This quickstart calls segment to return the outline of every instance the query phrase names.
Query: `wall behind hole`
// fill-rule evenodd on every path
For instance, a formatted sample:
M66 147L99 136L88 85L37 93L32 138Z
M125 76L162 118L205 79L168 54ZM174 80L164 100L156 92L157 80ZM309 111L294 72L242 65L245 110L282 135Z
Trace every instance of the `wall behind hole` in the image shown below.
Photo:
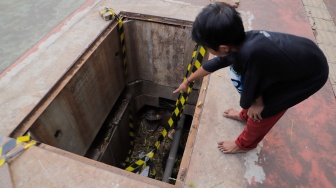
M191 27L176 25L171 25L145 21L135 20L127 20L124 25L125 29L125 38L128 67L128 82L139 81L129 85L130 90L134 99L133 106L134 111L136 111L143 107L143 103L154 106L157 106L159 97L172 100L176 100L177 96L171 93L180 85L187 70L188 63L190 63L195 44L191 38ZM195 105L199 94L198 92L192 92L189 98L188 104ZM194 89L199 89L202 81L198 80L194 86Z

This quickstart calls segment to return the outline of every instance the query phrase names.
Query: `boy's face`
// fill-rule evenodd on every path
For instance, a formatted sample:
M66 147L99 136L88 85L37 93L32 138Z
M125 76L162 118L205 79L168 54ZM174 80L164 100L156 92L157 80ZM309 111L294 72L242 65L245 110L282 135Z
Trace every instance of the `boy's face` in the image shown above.
M211 48L207 47L206 47L209 52L214 55L219 56L224 56L228 55L229 51L229 47L226 45L220 45L217 51Z

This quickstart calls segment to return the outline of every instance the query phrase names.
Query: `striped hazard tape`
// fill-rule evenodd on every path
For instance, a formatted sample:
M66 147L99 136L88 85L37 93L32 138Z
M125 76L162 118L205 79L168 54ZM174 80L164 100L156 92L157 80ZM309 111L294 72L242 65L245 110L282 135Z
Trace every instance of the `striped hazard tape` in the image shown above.
M116 14L112 8L104 7L102 7L99 11L100 15L105 21L112 20L114 18L119 19L119 18Z
M30 140L30 136L21 136L16 139L12 139L12 138L7 141L4 145L0 147L0 157L5 154L7 153L15 147L22 142L26 142Z
M22 136L15 139L11 139L7 141L4 145L0 147L0 168L6 162L13 157L32 146L37 144L37 142L35 141L30 141L30 136ZM21 146L21 148L12 153L8 155L6 155L6 154L17 146L19 145L23 142L29 142L23 146Z
M133 118L131 114L130 115L130 121L129 125L130 133L129 135L130 147L128 154L128 156L125 161L125 163L123 163L123 166L125 166L129 164L130 162L130 157L133 151L134 143L135 136L134 131Z
M124 75L127 82L127 69L126 50L125 36L124 31L123 18L115 13L112 8L104 7L100 10L100 14L103 19L104 17L104 20L111 20L115 17L118 21L118 29L121 47L121 50L123 59ZM125 166L129 164L130 162L130 157L132 153L134 144L134 131L133 118L131 114L130 116L130 122L129 126L130 132L130 148L128 154L128 156L123 164L121 165Z
M177 99L174 111L172 113L171 117L168 121L168 124L165 124L163 130L154 145L154 149L133 163L124 170L126 170L132 172L136 172L139 167L143 167L146 163L147 162L146 157L147 158L151 159L159 148L162 142L167 135L170 129L176 127L177 124L180 119L182 113L185 105L192 90L193 84L194 83L190 83L187 92L180 92L178 99ZM205 48L200 45L196 45L192 55L192 59L189 65L188 64L188 69L186 74L184 78L185 81L189 74L193 74L197 69L201 67L201 64L206 53L206 52Z
M112 8L104 7L103 6L99 12L102 18L104 18L104 20L111 20L114 18L116 18L118 21L118 28L120 39L122 52L123 60L124 70L125 74L125 78L127 78L126 53L126 48L125 39L123 23L123 19L122 17L117 15Z
M124 70L124 75L127 83L127 69L126 50L125 37L123 24L122 17L117 17L119 16L115 15L118 21L118 29L120 41L122 53ZM128 165L130 162L130 157L133 151L134 143L134 129L132 113L130 113L130 121L129 125L130 133L129 137L130 143L130 148L128 154L128 156L125 161L124 166Z
M122 52L123 59L123 63L124 67L125 78L127 78L127 74L126 53L126 48L125 39L124 30L122 18L119 18L118 21L118 27L120 39Z

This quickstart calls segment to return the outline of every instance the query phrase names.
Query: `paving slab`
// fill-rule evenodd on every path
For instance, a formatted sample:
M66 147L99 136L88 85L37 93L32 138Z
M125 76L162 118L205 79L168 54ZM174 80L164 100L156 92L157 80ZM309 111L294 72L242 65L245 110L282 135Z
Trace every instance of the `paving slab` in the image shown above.
M335 31L336 27L335 22L335 18L336 14L335 9L336 1L331 1L315 0L316 1L309 0L304 0L303 3L305 9L315 36L316 37L316 41L319 46L325 54L327 58L329 64L330 70L329 79L334 91L334 95L336 98L335 69L335 58L336 38Z
M334 21L336 24L336 2L333 0L324 0L324 2L326 6Z

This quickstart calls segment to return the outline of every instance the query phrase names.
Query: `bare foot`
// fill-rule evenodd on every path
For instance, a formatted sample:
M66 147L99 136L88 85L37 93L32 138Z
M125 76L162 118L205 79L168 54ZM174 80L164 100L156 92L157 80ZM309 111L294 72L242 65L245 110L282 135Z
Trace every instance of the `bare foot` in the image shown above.
M247 150L243 150L238 147L235 143L234 141L221 141L219 142L218 143L218 148L222 153L226 154L230 154L243 153L247 152Z
M234 8L237 8L238 6L240 1L238 0L214 0L217 2L223 2Z
M227 109L229 110L224 111L223 115L224 117L240 121L243 121L239 115L240 112L236 110L232 109Z

